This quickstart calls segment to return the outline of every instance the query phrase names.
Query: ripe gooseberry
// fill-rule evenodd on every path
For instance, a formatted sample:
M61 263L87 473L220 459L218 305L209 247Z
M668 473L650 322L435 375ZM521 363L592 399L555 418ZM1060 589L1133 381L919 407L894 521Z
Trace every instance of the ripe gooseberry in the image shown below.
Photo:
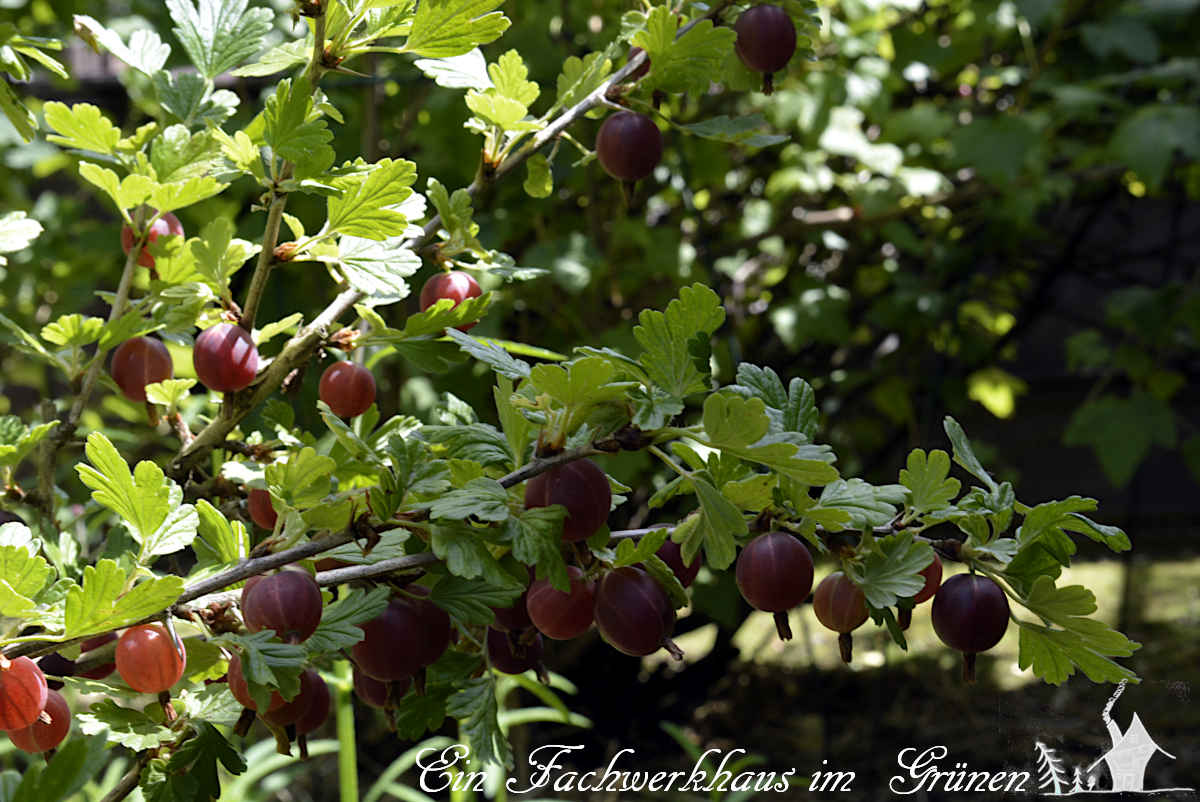
M665 593L654 578L642 569L626 565L609 572L600 580L595 593L594 616L597 628L604 640L622 653L633 656L645 656L664 646L676 659L682 659L683 653L669 638L675 619L674 609Z
M44 674L30 658L23 656L10 660L0 655L0 729L9 730L23 729L33 724L45 707L48 691L48 687Z
M269 491L259 488L251 488L247 495L247 509L252 521L261 528L273 531L277 521L278 515L272 504Z
M85 640L80 644L81 654L81 661L87 657L87 653L96 650L109 643L118 640L115 632L110 632ZM114 662L107 662L85 670L78 671L78 676L91 679L103 679L112 673L116 667Z
M227 674L227 683L233 696L242 706L251 710L258 711L258 706L251 695L243 671L240 656L235 654L230 658ZM268 713L277 710L288 702L275 690L268 701Z
M410 585L406 589L412 596L396 598L395 603L405 605L412 609L424 633L418 651L418 658L423 666L430 666L439 659L449 646L453 631L453 626L447 613L427 598L430 592L427 588L417 585Z
M391 695L398 699L403 697L408 691L412 683L411 678L406 677L393 682L384 682L373 678L362 672L355 664L352 673L354 691L366 704L381 709L387 708Z
M299 643L310 637L320 624L323 608L323 601L319 586L310 574L302 570L284 570L266 577L243 591L241 607L244 622L251 633L267 629L274 630L279 638L290 643Z
M663 149L662 135L656 124L647 116L629 111L619 111L605 119L597 135L594 148L601 165L610 176L625 183L633 183L650 175L661 160Z
M298 735L304 735L315 730L323 724L329 715L331 707L331 695L327 685L321 676L314 671L315 681L307 692L307 705L305 710L295 722L295 730Z
M277 708L269 710L262 718L277 726L283 727L294 723L304 716L311 704L317 699L322 689L328 694L327 688L324 688L325 683L313 669L307 667L300 675L300 688L296 696Z
M370 371L354 362L342 361L331 365L323 372L319 384L319 397L339 418L352 418L362 414L374 403L376 395L376 382Z
M152 223L149 227L145 245L139 254L137 262L140 266L154 268L156 259L149 253L149 245L157 241L160 237L177 235L184 236L184 230L182 224L174 214L166 212ZM128 225L123 225L121 232L121 242L124 253L128 255L136 243L138 238L133 229Z
M683 560L681 546L668 538L656 552L657 556L665 562L685 588L689 587L695 580L703 563L697 554L689 565L684 565Z
M529 587L527 599L527 610L534 625L543 635L556 640L569 640L582 634L592 625L594 614L594 583L584 578L582 571L576 567L568 566L570 589L565 593L554 588L548 579L535 580Z
M985 576L973 574L957 574L942 583L934 598L931 615L934 631L946 645L964 653L963 677L966 682L974 682L976 655L997 645L1007 630L1010 614L1008 599L1003 590L996 582Z
M55 748L66 738L71 726L71 712L64 698L56 690L49 690L43 711L31 725L22 729L10 730L8 733L12 743L25 752L34 754L48 751Z
M529 670L537 669L541 662L544 651L543 636L534 629L523 631L502 631L489 627L486 640L489 664L494 668L506 674L521 674Z
M941 561L935 554L932 562L919 572L924 579L924 584L920 591L911 598L911 605L899 608L898 623L902 630L907 630L911 623L912 607L933 598L940 586L943 573L943 567Z
M424 658L428 657L430 649L426 643L429 633L427 626L416 606L404 600L393 599L379 616L358 626L364 631L364 638L351 649L351 658L362 672L379 681L390 682L413 677L426 665Z
M131 688L143 693L159 693L167 690L180 680L186 666L186 655L182 642L176 637L173 641L164 625L156 623L131 627L120 636L115 653L115 660L118 673Z
M466 299L480 297L483 291L473 276L462 271L453 270L436 274L428 279L423 286L419 297L420 311L425 311L442 299L450 299L453 303L452 308L456 307ZM478 321L456 327L464 333L475 327Z
M250 385L256 377L259 366L259 355L249 332L239 326L228 323L220 323L201 332L196 338L193 351L193 365L198 378L209 390L221 392L238 391Z
M46 680L49 690L58 690L65 686L63 682L51 677L69 677L75 675L75 662L55 652L40 658L35 662L44 675L49 675Z
M795 52L797 40L795 27L789 15L781 8L771 5L757 5L749 8L740 15L734 26L736 35L735 50L739 58L749 69L763 73L763 92L770 95L773 90L773 74L785 67Z
M146 400L145 386L149 384L163 381L173 377L173 362L165 345L159 340L142 336L127 340L115 349L110 368L112 377L127 399L140 402Z
M568 510L563 522L563 541L570 542L585 540L599 530L607 519L611 505L611 490L605 473L591 460L581 459L558 465L528 480L524 494L524 505L527 509L556 505L563 505Z
M862 590L841 571L835 571L823 579L818 585L814 593L813 603L814 613L822 625L831 630L839 633L839 646L843 662L850 663L852 656L852 631L865 623L869 615Z
M773 613L777 631L781 640L789 640L792 636L787 613L806 599L812 587L813 567L811 555L798 539L786 532L769 532L757 537L744 547L738 557L735 572L736 583L742 596L755 609Z

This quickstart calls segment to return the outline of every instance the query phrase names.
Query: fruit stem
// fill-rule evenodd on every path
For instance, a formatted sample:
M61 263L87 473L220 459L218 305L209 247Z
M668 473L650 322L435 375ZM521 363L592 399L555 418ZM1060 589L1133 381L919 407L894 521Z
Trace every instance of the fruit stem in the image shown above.
M764 95L772 95L774 90L773 77L773 73L765 73L763 78L762 91Z
M976 653L963 653L963 666L962 677L964 682L971 684L975 683L976 679Z
M787 611L775 612L773 616L777 632L781 640L786 641L793 639L793 634L790 625Z
M664 638L662 646L671 656L674 659L678 661L682 661L685 655L682 649L670 638Z
M911 624L912 618L912 609L899 609L897 619L899 627L902 631L908 630Z
M838 638L839 649L843 662L847 664L851 663L852 655L853 640L852 633L841 633Z
M234 733L240 737L245 737L248 733L256 717L256 712L249 708L244 708L234 727Z
M169 691L163 691L158 695L158 700L163 710L165 722L169 725L177 720L178 716L171 703L171 699Z

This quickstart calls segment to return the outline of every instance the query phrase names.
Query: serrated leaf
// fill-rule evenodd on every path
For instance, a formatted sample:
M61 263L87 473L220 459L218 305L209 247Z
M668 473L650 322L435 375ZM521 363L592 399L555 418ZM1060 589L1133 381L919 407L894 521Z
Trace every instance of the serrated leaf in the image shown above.
M421 506L427 507L431 518L437 520L464 520L472 517L485 521L504 522L509 516L507 490L494 479L486 478L478 478L470 481L463 487L444 494L438 498Z
M455 522L435 525L432 529L430 543L434 554L445 563L451 574L468 579L482 577L496 584L504 584L509 577L489 549L485 537L490 535L490 530L482 530L463 523Z
M697 284L680 290L680 297L670 302L665 312L645 310L639 315L639 324L632 332L645 351L638 360L652 381L673 396L680 398L709 389L709 379L706 366L704 372L697 368L691 349L691 342L699 337L705 340L724 322L725 314L719 296L705 285Z
M69 148L112 156L121 137L120 131L95 105L83 103L68 107L62 103L53 101L45 104L43 112L48 126L58 133L47 135L47 141Z
M44 326L40 333L43 339L60 347L71 348L81 347L96 342L99 338L105 322L102 318L85 316L78 314L60 316L57 320Z
M726 57L733 48L736 35L730 27L714 27L711 20L702 19L677 38L680 23L673 9L666 6L659 6L652 9L646 20L646 28L635 35L630 43L645 50L652 65L651 73L642 81L647 87L671 93L694 92L706 92L713 77L719 74Z
M414 62L415 66L440 86L455 89L486 89L492 86L492 81L488 74L487 63L482 53L477 47L461 55L437 59L419 59Z
M642 536L636 543L631 539L623 539L617 544L616 557L612 564L614 568L638 564L655 554L667 539L670 531L666 528L650 532Z
M241 521L230 522L220 511L205 499L198 499L196 506L198 521L198 534L192 545L197 554L198 567L217 565L228 565L248 556L251 543L249 532Z
M415 163L401 159L383 159L376 163L368 173L337 179L333 182L341 195L328 199L328 231L374 240L383 240L405 234L408 219L396 208L412 194L411 188L417 176Z
M286 461L280 461L267 466L265 470L266 481L272 494L285 502L288 506L298 509L305 509L319 504L330 491L332 474L337 468L337 462L328 456L320 455L311 447L305 447L300 452L291 454Z
M193 379L170 379L159 382L150 383L145 386L146 397L148 402L171 408L177 408L180 403L189 396L191 388L198 383Z
M682 126L683 130L706 139L747 147L767 147L789 141L790 137L786 135L762 133L767 124L761 113L747 116L734 118L722 115L699 122Z
M534 198L544 198L549 197L553 190L553 177L548 159L543 154L537 153L530 157L526 163L526 176L523 186L527 194Z
M105 27L91 16L76 13L74 17L75 30L101 46L120 61L150 77L154 77L164 66L171 50L170 46L164 43L157 33L151 29L139 28L130 34L128 46L116 32Z
M728 568L736 558L736 539L748 533L748 527L740 511L707 481L693 476L691 480L700 503L701 513L696 520L690 537L681 544L684 564L693 562L700 549L704 550L706 563L718 571Z
M408 241L399 236L378 240L343 235L339 242L339 261L343 274L350 286L366 296L364 303L371 306L382 306L398 302L408 297L411 292L410 286L405 280L421 269L422 261L416 253L402 244Z
M922 589L925 579L918 573L936 559L933 550L927 543L914 542L912 532L904 532L875 540L875 547L868 552L862 564L860 586L869 605L875 608L893 607L900 599L912 597Z
M523 510L520 515L510 517L504 524L504 541L511 546L513 556L522 563L536 568L536 578L549 580L553 587L566 593L570 586L569 576L562 555L561 543L562 523L566 509L558 505Z
M514 380L528 378L531 369L528 363L513 357L508 352L491 341L471 336L454 329L448 329L445 334L456 342L462 350L470 356L490 366L494 372Z
M307 653L302 645L280 643L272 630L264 630L253 634L223 636L220 641L239 648L242 671L252 698L261 710L268 706L272 689L278 690L282 697L290 701L300 690L300 676L307 661Z
M26 213L22 211L12 211L0 217L0 254L16 252L26 248L43 232L43 226L36 220L27 217ZM0 265L6 264L6 260L0 256Z
M513 761L508 741L501 729L497 718L499 707L496 697L496 681L494 675L487 674L482 677L469 680L447 699L446 713L460 721L460 731L470 745L471 766L482 768L494 762L509 768Z
M495 618L491 608L508 608L525 590L524 584L512 578L507 585L498 585L483 579L466 579L451 575L442 578L432 589L430 599L455 619L465 624L483 626L490 625Z
M912 492L908 504L914 512L920 513L947 508L959 491L962 485L957 479L949 478L950 458L946 452L937 449L926 454L922 449L914 449L909 455L906 468L901 470L899 475L900 483Z
M564 62L562 70L556 81L557 96L555 108L567 108L575 105L600 86L612 71L613 63L606 53L598 51L586 54L582 59L574 56L568 57Z
M348 649L363 640L364 631L358 625L379 616L387 606L391 590L383 585L369 589L354 588L343 592L338 600L324 607L319 627L304 643L305 648L312 654Z
M156 577L144 580L125 593L128 577L115 560L105 559L84 568L81 585L72 587L66 593L63 638L68 639L101 633L134 623L167 608L180 597L184 586L182 578L177 576Z
M120 180L115 172L89 162L81 162L79 166L80 176L107 194L123 214L144 202L157 186L153 180L141 175L130 175Z
M21 596L31 599L41 591L50 575L51 571L49 564L42 558L33 554L24 546L6 544L0 547L0 579L13 591Z
M82 482L93 490L92 499L115 512L125 523L134 539L145 548L146 543L165 520L173 507L178 505L178 500L171 497L175 494L182 495L177 486L165 477L160 467L149 461L140 462L133 473L112 444L102 433L94 432L88 437L85 453L91 465L80 464L75 467Z
M266 8L248 8L248 0L199 0L198 7L189 0L166 0L171 19L177 24L173 31L191 60L204 77L211 79L236 66L259 50L263 39L270 30L273 17L272 11Z
M472 460L483 465L499 465L504 467L513 466L513 456L509 449L509 443L504 434L489 424L474 423L463 426L426 426L421 429L421 435L432 444L442 446L445 450L445 456L456 459Z
M41 769L41 765L37 764L27 767L10 802L47 802L72 798L88 783L101 773L110 755L105 738L99 737L69 739L55 751L54 756L44 766L45 771L34 771L34 767Z
M138 752L158 747L173 740L177 737L172 731L139 710L121 707L110 699L103 699L91 705L88 712L75 713L75 718L84 734L93 735L107 731L109 740Z
M211 176L203 176L165 184L160 184L153 187L150 193L149 202L161 213L182 209L208 199L222 192L228 185L220 182Z
M952 417L946 416L944 420L944 428L953 446L954 456L954 461L982 482L990 489L994 491L998 489L998 485L978 460L963 429Z
M504 0L429 0L419 4L404 51L418 55L433 58L442 58L462 55L478 45L487 44L499 38L510 25L509 19L496 10Z

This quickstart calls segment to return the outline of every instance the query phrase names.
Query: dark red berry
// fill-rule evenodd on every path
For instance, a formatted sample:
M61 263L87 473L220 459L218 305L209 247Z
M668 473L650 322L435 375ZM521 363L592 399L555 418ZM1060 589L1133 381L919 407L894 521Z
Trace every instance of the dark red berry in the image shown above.
M323 679L314 672L315 682L308 692L308 702L305 712L295 721L295 730L298 735L303 735L314 731L322 725L328 717L331 709L331 695L327 685Z
M789 15L781 8L770 5L758 5L748 9L740 15L734 26L736 35L735 50L741 61L750 69L765 74L763 91L769 94L772 89L771 75L787 65L795 51L797 40L795 27Z
M137 263L142 266L153 268L155 264L155 258L150 254L148 246L164 236L184 236L184 230L180 221L174 214L167 212L153 222L149 228L146 245L139 255ZM121 232L121 242L123 251L128 255L138 239L135 233L129 225L123 225Z
M490 665L501 672L509 674L520 674L538 667L543 657L544 647L542 635L534 630L504 632L493 628L488 628L486 641Z
M49 690L59 690L65 686L63 682L51 677L70 677L75 675L75 662L55 652L39 658L36 662L38 667L47 677L46 681Z
M975 655L992 648L1002 639L1008 627L1010 612L1008 600L1002 588L989 577L973 574L957 574L943 582L934 598L931 615L935 632L946 645L964 653L964 679L969 682L974 680Z
M81 650L81 660L87 657L87 653L97 649L109 643L117 640L117 635L113 631L83 641L80 646ZM97 680L106 678L116 669L115 661L98 665L90 669L78 672L78 676Z
M388 706L390 696L398 700L406 694L411 686L412 682L411 677L405 677L390 683L375 679L362 672L358 667L354 665L352 674L355 693L367 704L376 708L383 709Z
M227 683L233 696L243 707L257 711L258 707L250 694L247 682L245 679L239 655L235 654L230 659L227 674ZM268 712L276 711L286 703L286 701L277 691L272 693L268 703Z
M266 629L274 630L277 636L288 643L298 643L307 639L319 626L323 609L323 601L319 587L311 575L302 570L285 570L265 577L242 594L242 615L248 630L256 632Z
M624 654L635 656L647 655L666 645L675 620L674 609L664 591L648 573L638 568L627 566L612 570L602 578L596 589L594 615L597 628L604 640Z
M278 516L272 504L269 491L258 488L251 488L247 495L247 508L252 521L260 527L270 531L274 530Z
M22 729L10 730L8 734L14 745L26 752L35 754L45 752L55 748L66 738L71 726L71 712L64 698L56 690L49 690L43 711L31 725Z
M594 583L585 579L578 568L570 565L568 572L570 579L570 590L566 593L557 590L546 579L533 581L528 591L527 610L534 625L543 635L556 640L567 640L579 636L592 625L594 613Z
M441 299L451 299L455 307L468 298L480 297L482 292L478 283L470 274L460 271L449 271L436 274L427 280L420 293L420 309L423 313ZM466 332L473 328L478 322L473 322L456 327L461 331Z
M31 725L38 717L45 706L48 692L47 682L42 672L29 657L20 657L10 660L0 657L0 729L9 730L22 729Z
M259 366L259 355L249 332L239 326L227 323L220 323L205 330L196 337L193 353L193 365L198 378L210 391L227 392L240 390L250 385L256 377Z
M933 561L919 572L925 578L925 583L921 590L913 597L913 604L920 604L934 597L940 586L943 573L943 566L939 558L935 555Z
M262 717L274 725L282 727L295 723L307 713L310 705L319 698L322 689L326 695L326 714L328 713L327 700L328 692L324 682L316 672L310 668L306 668L300 675L300 690L294 698L275 709L269 711Z
M349 361L342 361L330 365L323 373L319 383L319 396L339 418L352 418L362 414L373 404L376 396L376 384L373 376L368 369Z
M413 677L425 664L424 659L428 656L429 648L426 643L428 632L426 625L415 605L399 600L393 600L378 617L360 625L365 637L351 649L351 657L361 671L374 679L387 682Z
M120 636L115 653L115 661L118 672L127 685L140 692L156 694L169 689L181 679L186 665L186 655L181 641L176 638L173 642L165 627L158 623L131 627Z
M401 597L394 599L393 603L409 607L424 631L419 648L419 660L423 666L430 666L439 659L449 646L453 632L453 626L447 613L427 598L431 592L421 585L409 585L406 589L413 597Z
M744 547L738 557L735 571L736 583L744 599L756 609L774 613L778 633L783 641L792 638L787 616L787 611L799 605L810 594L813 578L813 563L808 550L792 535L782 532L770 532L757 537Z
M585 540L596 532L606 522L611 506L611 490L605 473L591 460L581 459L559 465L527 481L524 496L524 506L528 508L562 505L568 510L563 523L563 540L569 542Z
M702 562L698 554L689 565L685 566L683 562L681 546L668 538L655 554L664 561L685 588L690 587L698 575Z
M167 349L161 341L147 337L136 337L124 342L116 348L112 358L110 370L114 380L128 399L141 402L146 401L145 385L167 380L173 377L173 362Z
M508 608L491 608L496 616L492 627L502 632L518 631L532 626L532 621L529 616L526 604L528 589Z
M863 592L842 571L836 571L825 577L814 592L813 605L815 615L824 627L839 633L839 645L844 662L850 663L852 655L852 639L850 633L864 623L869 616Z
M619 111L605 119L596 137L595 148L598 160L609 175L622 182L635 182L649 176L661 160L663 149L661 132L649 117L631 111Z

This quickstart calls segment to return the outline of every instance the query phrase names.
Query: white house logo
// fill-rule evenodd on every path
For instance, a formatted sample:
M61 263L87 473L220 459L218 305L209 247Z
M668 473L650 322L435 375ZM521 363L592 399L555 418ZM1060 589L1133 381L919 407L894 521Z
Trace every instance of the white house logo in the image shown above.
M1145 775L1147 764L1160 753L1166 759L1175 760L1174 756L1154 741L1137 714L1133 714L1128 727L1123 732L1112 716L1113 707L1125 689L1126 681L1121 681L1102 712L1102 718L1111 740L1111 746L1089 766L1077 765L1071 773L1054 750L1041 741L1036 742L1036 750L1039 790L1045 796L1069 796L1081 794L1135 793L1146 794L1195 791L1191 788L1145 789Z

